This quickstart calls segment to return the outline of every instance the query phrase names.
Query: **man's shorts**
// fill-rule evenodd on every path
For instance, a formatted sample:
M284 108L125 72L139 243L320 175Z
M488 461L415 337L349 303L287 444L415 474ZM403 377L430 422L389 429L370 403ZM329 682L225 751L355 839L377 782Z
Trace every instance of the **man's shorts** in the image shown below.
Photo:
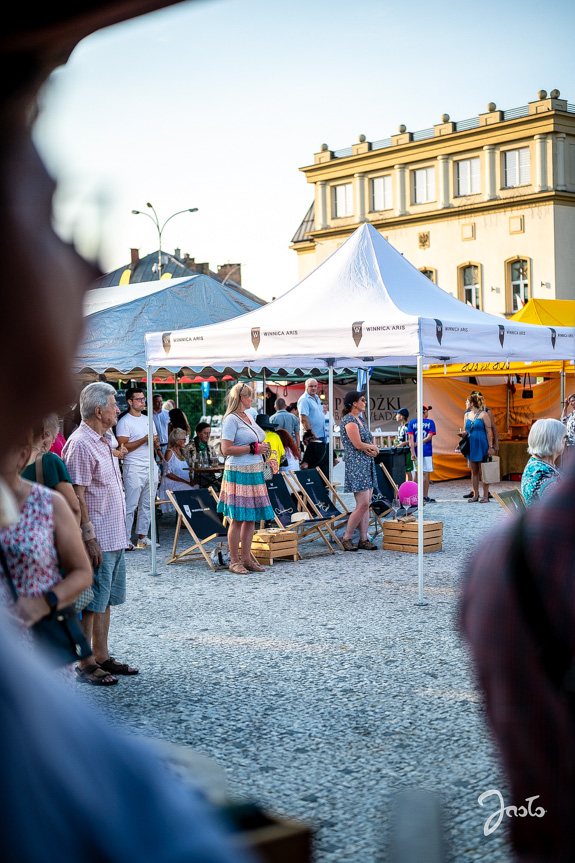
M122 549L117 551L103 552L102 564L94 571L93 582L94 599L84 610L91 612L104 613L108 606L120 605L126 601L126 576L125 551Z
M433 458L430 456L423 456L423 472L428 473L433 472Z

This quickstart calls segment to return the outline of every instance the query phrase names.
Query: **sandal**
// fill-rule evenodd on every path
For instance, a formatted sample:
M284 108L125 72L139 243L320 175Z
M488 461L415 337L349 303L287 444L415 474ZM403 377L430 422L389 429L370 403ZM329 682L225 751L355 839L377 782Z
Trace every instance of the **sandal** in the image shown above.
M479 502L484 503L489 503L489 498L487 497L483 497L479 499Z
M96 686L110 686L118 684L118 679L108 672L103 669L95 663L83 669L75 665L75 671L78 681Z
M228 570L236 574L247 574L250 572L242 562L238 562L236 563L231 563Z
M131 676L139 674L139 670L124 663L119 662L110 656L108 659L102 662L98 663L101 669L115 675Z
M350 552L359 550L356 547L353 543L351 539L345 539L345 538L341 540L341 541L344 551L350 551Z
M266 568L258 563L256 559L252 556L250 562L243 562L242 560L242 564L248 571L257 572L265 572Z
M472 497L472 498L467 500L468 503L472 503L480 501L478 497Z

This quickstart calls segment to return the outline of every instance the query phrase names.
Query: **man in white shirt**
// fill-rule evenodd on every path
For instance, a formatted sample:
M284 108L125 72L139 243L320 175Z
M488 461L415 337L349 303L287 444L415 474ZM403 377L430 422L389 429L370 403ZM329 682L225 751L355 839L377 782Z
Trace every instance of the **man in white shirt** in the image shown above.
M153 420L160 443L162 454L164 453L167 446L168 437L169 411L163 408L163 404L161 395L155 394L152 401L153 407Z
M132 549L131 537L136 507L138 511L136 530L138 534L137 548L146 549L151 548L151 541L147 536L150 525L149 453L148 436L148 417L142 413L146 410L146 398L140 389L129 389L126 394L129 411L120 418L116 427L116 435L119 446L123 445L128 451L123 460L123 474L126 502L126 530L128 538L127 551ZM158 436L154 435L154 448L157 454L161 446ZM158 469L154 463L154 487L158 486Z

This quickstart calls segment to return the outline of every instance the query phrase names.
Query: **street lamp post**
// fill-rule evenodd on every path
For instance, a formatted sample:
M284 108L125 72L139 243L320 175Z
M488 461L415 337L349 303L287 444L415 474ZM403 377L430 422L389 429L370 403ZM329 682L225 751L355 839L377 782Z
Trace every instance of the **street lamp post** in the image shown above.
M161 279L162 263L161 257L162 247L162 233L167 223L176 216L183 213L193 213L198 211L198 208L189 208L177 212L168 217L161 226L156 210L150 202L145 205L152 210L153 216L144 211L132 210L132 214L137 215L144 215L151 219L155 226L158 234L159 247L158 254L158 279Z

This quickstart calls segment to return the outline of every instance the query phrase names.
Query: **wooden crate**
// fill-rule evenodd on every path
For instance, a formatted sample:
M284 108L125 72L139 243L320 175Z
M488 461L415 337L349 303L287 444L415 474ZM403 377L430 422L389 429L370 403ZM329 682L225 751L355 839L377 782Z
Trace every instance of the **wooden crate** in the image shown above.
M385 520L383 527L383 549L406 552L417 553L418 549L418 522L408 522ZM423 520L423 552L437 551L442 549L443 525L442 521L435 521Z
M276 529L270 529L257 531L254 535L252 542L252 552L256 559L259 563L272 565L275 559L290 559L295 561L299 559L298 546L298 539L295 531L289 531L278 528Z

